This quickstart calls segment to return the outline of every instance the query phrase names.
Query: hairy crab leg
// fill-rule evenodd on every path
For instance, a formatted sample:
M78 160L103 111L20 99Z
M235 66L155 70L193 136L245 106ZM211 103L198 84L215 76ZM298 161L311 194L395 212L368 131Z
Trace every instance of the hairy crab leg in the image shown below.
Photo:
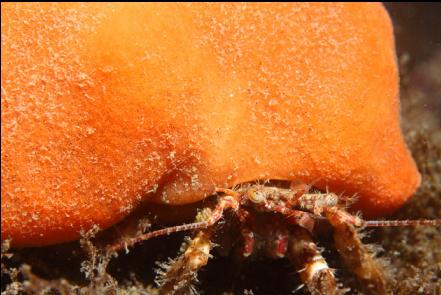
M336 207L332 207L330 208L325 208L324 213L333 228L335 245L343 260L347 267L353 271L366 288L368 292L379 295L383 295L387 294L386 274L375 258L373 253L363 244L354 225L357 226L363 226L363 221L359 217L350 215L350 214Z
M338 288L332 269L330 269L315 243L313 241L309 232L305 229L299 226L294 226L290 235L287 255L293 264L300 269L299 273L302 284L299 288L306 286L309 292L313 295L332 295L343 294Z
M157 277L156 282L159 286L158 291L158 295L198 294L194 286L194 282L197 282L197 272L208 263L208 259L211 257L210 252L213 246L211 239L213 231L212 227L199 231L194 238L184 244L182 248L182 254L174 260L171 260L167 263L160 264L161 269L157 270L158 277Z

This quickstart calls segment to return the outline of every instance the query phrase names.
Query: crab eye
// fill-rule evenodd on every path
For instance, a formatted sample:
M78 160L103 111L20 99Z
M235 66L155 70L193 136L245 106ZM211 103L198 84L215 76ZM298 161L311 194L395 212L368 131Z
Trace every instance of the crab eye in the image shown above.
M266 199L265 195L262 191L255 189L250 189L247 193L248 199L254 203L262 203Z

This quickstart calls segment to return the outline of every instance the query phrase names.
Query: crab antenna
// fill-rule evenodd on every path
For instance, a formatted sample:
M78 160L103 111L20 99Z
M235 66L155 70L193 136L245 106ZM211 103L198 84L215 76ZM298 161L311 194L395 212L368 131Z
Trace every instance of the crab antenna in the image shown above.
M392 227L413 226L441 226L441 219L435 219L433 220L376 220L364 221L363 220L362 225L368 227Z
M208 227L208 222L204 221L205 222L200 222L176 226L162 229L147 233L117 244L111 246L107 248L107 251L111 252L120 250L134 245L135 244L155 237L169 235L173 233L184 231L193 230Z
M219 203L213 211L211 215L208 219L203 221L180 225L157 230L152 232L147 233L110 246L107 249L108 252L112 252L121 250L121 249L130 247L140 242L156 237L160 236L169 235L173 233L192 230L201 229L209 227L215 224L222 216L225 209L231 208L237 211L239 205L236 199L232 196L227 195L222 197Z

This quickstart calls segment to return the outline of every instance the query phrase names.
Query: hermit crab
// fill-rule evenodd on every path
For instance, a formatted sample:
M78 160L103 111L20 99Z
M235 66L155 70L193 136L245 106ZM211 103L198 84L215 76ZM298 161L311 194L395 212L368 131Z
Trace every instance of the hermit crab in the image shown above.
M194 223L179 225L158 230L124 240L108 247L107 251L111 253L129 248L135 244L148 239L181 231L195 231L194 237L184 243L179 257L166 263L160 264L157 281L159 294L197 294L193 284L197 281L197 273L208 261L211 256L210 251L214 246L212 238L215 233L216 225L224 216L226 210L232 210L240 222L241 248L240 256L248 257L257 249L263 254L276 258L288 257L298 267L302 284L299 288L306 286L312 294L344 294L335 278L333 269L329 267L312 238L315 223L321 219L327 220L333 227L335 244L345 263L366 286L366 291L373 294L387 294L386 275L370 249L363 245L358 234L357 227L382 226L415 226L419 225L440 226L441 220L382 220L366 221L347 212L345 206L352 200L327 192L311 191L311 186L296 184L284 189L282 183L278 182L278 186L273 186L269 183L244 185L234 189L218 189L219 195L215 209L206 208L200 211Z
M364 218L373 218L393 212L414 193L420 182L420 176L402 137L399 122L398 79L391 23L381 4L355 3L218 4L36 3L8 4L2 4L2 199L1 210L2 240L10 240L13 247L42 246L80 239L80 231L96 226L105 229L115 225L143 203L169 204L168 215L176 215L177 205L193 203L214 195L218 197L217 205L203 209L192 224L175 226L109 245L107 249L112 253L145 239L178 231L193 230L195 234L179 258L165 267L160 284L160 293L189 293L197 270L207 262L212 244L209 239L228 210L239 218L244 256L250 255L256 248L265 248L274 257L287 255L300 269L300 277L312 292L339 293L333 274L310 237L318 222L327 221L333 226L337 246L348 266L378 294L386 292L380 269L358 239L354 227L389 225L439 225L440 221L365 221L345 210L362 210ZM255 237L263 237L261 244Z

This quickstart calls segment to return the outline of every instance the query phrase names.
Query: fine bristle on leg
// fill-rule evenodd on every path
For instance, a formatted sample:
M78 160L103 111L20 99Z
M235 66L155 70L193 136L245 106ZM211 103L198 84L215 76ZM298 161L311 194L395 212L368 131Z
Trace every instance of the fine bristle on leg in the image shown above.
M210 256L210 251L212 247L212 244L210 240L212 235L212 228L211 228L197 232L196 237L185 243L186 248L179 257L167 263L160 265L161 269L157 271L158 275L156 281L158 285L158 295L164 295L193 294L197 293L194 287L194 283L197 282L197 271L206 265Z
M383 295L387 294L386 274L374 256L361 241L353 222L347 217L351 214L335 207L333 208L327 208L324 212L326 217L333 227L335 245L343 260L347 267L353 271L366 288L366 292L370 294ZM360 220L357 216L352 216L358 221Z
M287 255L293 264L301 270L298 271L301 280L304 285L312 295L332 295L343 294L338 288L332 269L330 269L315 243L313 242L309 232L305 229L295 225L290 235Z

